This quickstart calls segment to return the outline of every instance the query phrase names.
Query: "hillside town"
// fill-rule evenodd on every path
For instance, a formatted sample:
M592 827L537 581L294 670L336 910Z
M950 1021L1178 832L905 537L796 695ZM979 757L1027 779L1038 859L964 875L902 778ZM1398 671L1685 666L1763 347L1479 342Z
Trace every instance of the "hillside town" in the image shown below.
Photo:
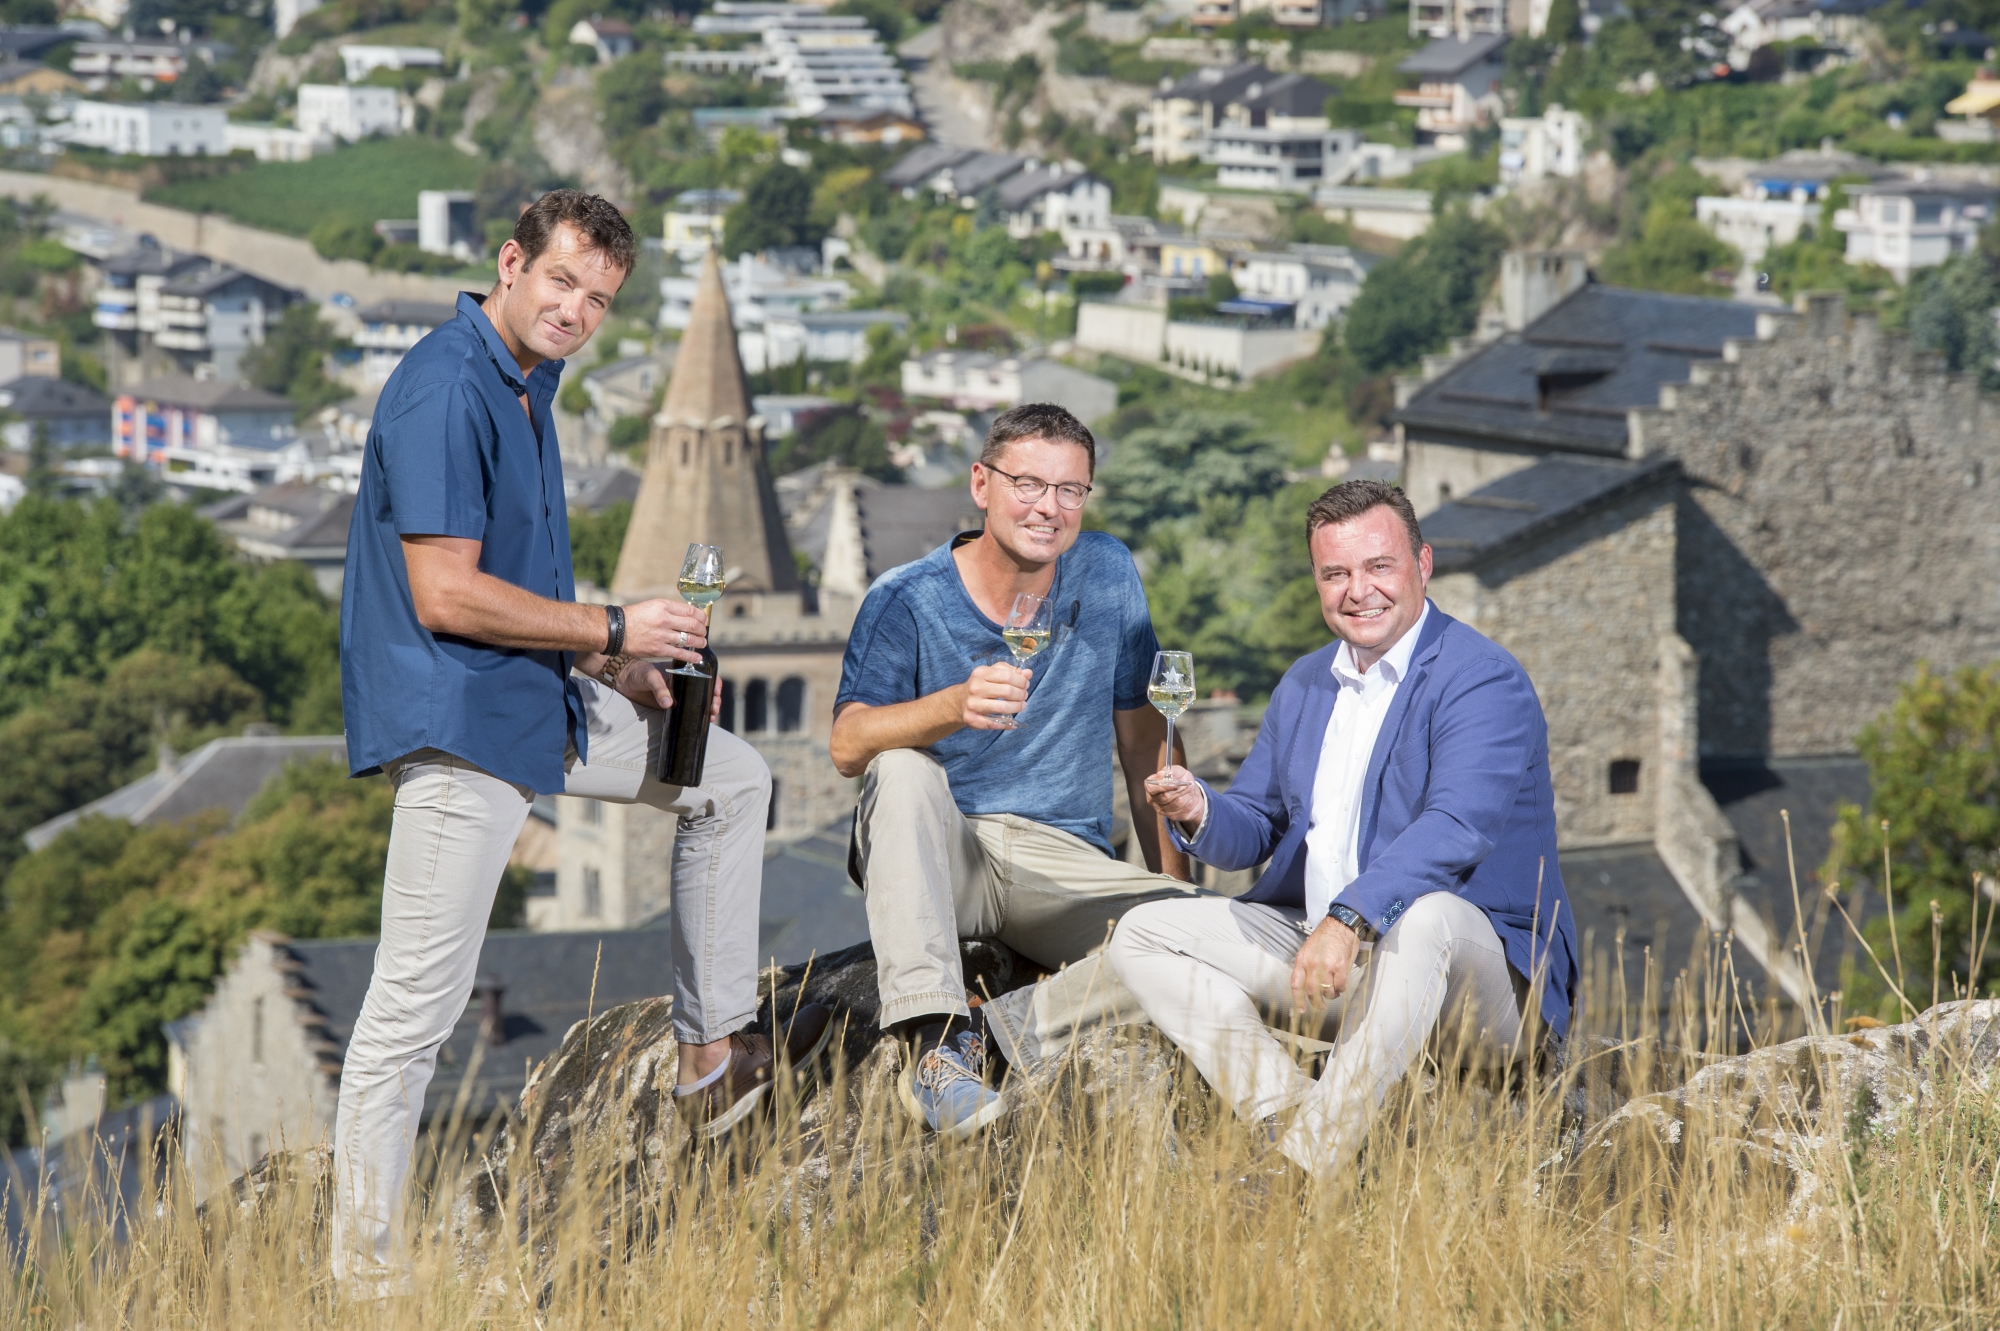
M348 773L336 626L378 402L407 356L493 286L496 257L533 201L565 187L609 199L639 238L636 258L594 339L560 366L552 411L579 602L616 607L672 584L689 543L722 546L731 570L708 635L720 663L718 721L770 769L759 965L790 967L867 940L853 778L829 756L844 658L871 587L985 522L966 480L997 417L1021 404L1057 404L1095 434L1089 526L1131 549L1161 647L1192 651L1201 690L1179 723L1187 770L1221 791L1248 759L1290 663L1329 643L1303 545L1308 504L1343 480L1399 486L1431 551L1430 602L1520 662L1546 716L1555 831L1581 953L1670 977L1725 939L1751 1011L1814 1012L1825 994L1880 995L1869 940L1965 960L1992 892L1992 846L1965 850L1953 885L1901 903L1856 899L1847 935L1823 902L1887 855L1883 768L1883 719L1955 671L1989 689L2000 650L2000 458L2000 7L1982 0L1752 0L1631 6L1599 0L632 0L15 0L0 31L0 1075L17 1177L44 1178L61 1143L175 1118L181 1149L239 1176L280 1146L330 1134L374 954L390 796ZM426 1122L512 1105L577 1021L661 991L657 959L673 924L676 813L582 796L539 794L512 853L474 993L424 1101ZM1116 858L1156 869L1150 823L1107 754ZM1258 874L1189 861L1195 885L1237 896Z

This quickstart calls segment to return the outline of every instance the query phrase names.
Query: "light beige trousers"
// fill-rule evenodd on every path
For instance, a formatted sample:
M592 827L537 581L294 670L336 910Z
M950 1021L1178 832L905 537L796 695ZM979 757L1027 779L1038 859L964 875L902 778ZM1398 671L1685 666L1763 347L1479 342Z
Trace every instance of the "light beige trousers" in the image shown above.
M1112 928L1127 911L1145 902L1201 895L1189 884L1118 860L1074 835L1011 814L965 816L954 803L944 767L923 751L898 748L877 756L866 771L855 833L867 913L877 962L882 1026L917 1016L968 1013L958 944L965 938L994 938L1044 967L1061 969L1036 985L1006 993L985 1005L989 1032L1009 1061L1020 1066L1061 1054L1079 1031L1095 1023L1142 1019L1144 1014L1101 957Z
M1254 1122L1294 1110L1278 1146L1284 1154L1312 1174L1327 1173L1353 1163L1379 1106L1429 1042L1447 1065L1505 1067L1525 1056L1522 1015L1526 989L1508 965L1500 940L1483 911L1450 892L1420 896L1376 944L1362 946L1346 992L1328 1008L1296 1010L1289 987L1293 960L1308 934L1303 910L1219 898L1142 906L1122 920L1107 955L1111 965L1150 1018L1243 1118ZM1334 1043L1335 1050L1317 1083L1307 1077L1273 1033L1272 1025Z

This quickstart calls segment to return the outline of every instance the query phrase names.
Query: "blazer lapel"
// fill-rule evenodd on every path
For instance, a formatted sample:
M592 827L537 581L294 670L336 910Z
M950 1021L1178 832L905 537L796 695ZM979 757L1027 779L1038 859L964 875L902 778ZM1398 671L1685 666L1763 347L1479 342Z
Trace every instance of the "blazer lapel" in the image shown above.
M1430 617L1411 660L1408 676L1398 685L1389 711L1378 734L1364 780L1357 870L1365 871L1373 857L1373 834L1379 806L1382 773L1390 754L1396 748L1400 728L1414 697L1422 688L1430 667L1438 655L1445 627L1453 621L1434 605L1429 605Z

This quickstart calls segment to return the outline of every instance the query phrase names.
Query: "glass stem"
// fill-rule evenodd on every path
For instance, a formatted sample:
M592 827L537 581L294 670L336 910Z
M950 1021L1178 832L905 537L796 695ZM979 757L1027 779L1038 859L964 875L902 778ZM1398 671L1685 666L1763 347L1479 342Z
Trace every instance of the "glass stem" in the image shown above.
M1167 723L1167 732L1165 754L1163 768L1174 765L1175 718L1169 715L1166 719Z

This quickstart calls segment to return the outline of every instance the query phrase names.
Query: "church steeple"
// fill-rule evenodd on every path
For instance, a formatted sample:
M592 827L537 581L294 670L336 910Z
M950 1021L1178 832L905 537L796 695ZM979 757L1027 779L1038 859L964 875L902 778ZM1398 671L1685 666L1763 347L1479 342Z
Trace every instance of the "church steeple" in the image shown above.
M689 542L719 545L730 569L730 591L793 591L800 584L765 454L761 420L753 418L718 257L713 247L704 259L689 317L660 413L653 418L646 465L612 585L614 595L634 597L672 593Z

